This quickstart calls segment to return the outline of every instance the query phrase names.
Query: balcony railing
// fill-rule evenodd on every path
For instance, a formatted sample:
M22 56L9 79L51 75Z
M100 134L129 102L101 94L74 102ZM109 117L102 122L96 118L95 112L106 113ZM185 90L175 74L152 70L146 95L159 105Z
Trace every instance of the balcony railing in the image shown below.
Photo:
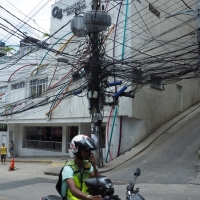
M30 140L24 139L23 142L23 146L21 147L25 148L36 149L47 150L54 151L58 151L62 152L62 142L50 141L34 140ZM66 151L64 152L69 153L68 149L70 149L70 142L66 142Z
M22 147L24 148L39 149L43 150L58 151L62 152L62 142L50 141L34 140L30 140L24 139L23 141L23 145ZM68 149L67 150L68 152Z

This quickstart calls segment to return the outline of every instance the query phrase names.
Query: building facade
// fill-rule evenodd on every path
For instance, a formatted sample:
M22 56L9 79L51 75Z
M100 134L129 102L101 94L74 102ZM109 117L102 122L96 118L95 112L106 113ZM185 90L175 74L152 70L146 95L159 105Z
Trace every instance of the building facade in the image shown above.
M12 56L7 56L0 57L1 68L5 68L0 73L1 75L0 98L1 110L0 123L8 126L8 130L0 133L1 142L6 141L7 147L10 139L14 141L15 147L14 152L15 156L38 156L67 155L70 141L76 134L85 134L91 136L91 117L88 110L88 100L85 94L79 96L73 95L67 96L68 92L83 86L81 81L76 82L76 85L71 85L72 74L71 72L72 66L62 62L58 62L58 57L65 53L65 58L76 66L73 62L73 56L80 56L80 61L88 55L78 55L78 50L85 44L86 38L73 36L70 26L70 21L74 16L77 11L84 12L91 10L90 0L73 0L69 2L66 0L61 0L52 5L50 35L53 35L48 42L46 49L32 43L24 44L16 54ZM104 154L106 161L112 160L121 154L132 148L147 137L153 132L167 122L191 106L199 102L200 98L199 91L199 79L186 79L166 84L159 80L150 84L146 84L139 90L135 94L135 98L119 97L119 105L112 108L105 105L102 127L102 134ZM146 1L138 0L133 3L121 4L113 6L113 3L105 3L105 8L112 17L112 24L108 31L113 28L106 40L106 55L118 60L122 60L136 57L142 60L144 56L153 57L161 52L166 53L168 51L173 52L176 48L172 46L166 49L166 42L185 35L194 30L190 27L195 27L195 22L183 25L183 21L187 21L190 18L186 15L179 20L171 18L168 20L164 21L165 13L170 13L176 10L177 12L182 8L175 4L172 5L173 0L165 3L164 0L154 4L147 3ZM145 64L145 69L158 67L158 64L154 63L147 66ZM171 29L175 30L167 35L161 35ZM19 62L12 64L18 58L23 55ZM156 41L153 49L151 42ZM129 86L129 89L134 89L134 86ZM181 28L175 28L181 24ZM145 43L147 37L149 42Z

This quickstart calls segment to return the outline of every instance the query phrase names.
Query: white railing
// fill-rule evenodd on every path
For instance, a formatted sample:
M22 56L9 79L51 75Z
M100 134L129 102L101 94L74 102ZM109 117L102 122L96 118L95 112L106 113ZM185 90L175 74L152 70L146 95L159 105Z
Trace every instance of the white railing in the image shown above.
M58 151L62 152L62 142L50 141L34 140L30 140L24 139L23 141L23 145L22 147L24 148L39 149L43 150Z

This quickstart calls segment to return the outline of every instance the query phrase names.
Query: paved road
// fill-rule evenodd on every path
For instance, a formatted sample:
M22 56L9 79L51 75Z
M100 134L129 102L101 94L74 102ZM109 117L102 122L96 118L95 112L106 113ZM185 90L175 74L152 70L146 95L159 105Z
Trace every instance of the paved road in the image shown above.
M57 178L56 176L48 176L43 173L46 169L46 168L50 167L50 164L30 163L16 163L16 170L8 173L8 165L0 165L0 200L40 200L40 197L44 196L47 194L58 195L55 189L55 185ZM148 184L142 183L144 184L137 184L137 188L139 186L141 195L147 200L199 200L200 194L199 185L185 184ZM119 195L122 200L125 200L126 185L115 185L115 194Z
M195 181L197 177L197 172L196 168L198 161L197 150L200 145L200 125L199 121L200 117L200 112L192 119L187 122L181 123L183 124L178 124L169 130L161 136L148 148L143 152L137 156L111 172L104 173L114 181L131 181L135 168L138 167L141 169L141 175L138 179L138 183L163 184L184 184Z
M55 183L57 179L57 177L53 176L45 176L43 172L47 169L46 168L50 167L50 164L30 163L19 163L15 162L16 171L8 171L9 164L5 165L0 165L0 200L40 200L40 196L41 197L47 194L57 194L56 190L55 189Z
M114 181L125 181L115 186L115 193L123 200L125 200L126 182L131 180L134 171L136 167L140 167L142 172L141 176L138 178L137 185L140 189L141 195L147 200L199 200L200 194L200 174L198 174L199 178L197 178L196 165L198 160L196 152L199 145L200 147L200 125L199 120L200 114L199 114L187 123L179 124L169 130L159 138L148 148L146 150L136 157L113 171L109 172L105 174ZM16 163L16 170L11 172L8 171L9 163L6 165L0 165L0 200L40 200L40 197L50 194L57 195L55 188L55 184L58 177L44 175L44 171L50 167L50 164L32 163Z

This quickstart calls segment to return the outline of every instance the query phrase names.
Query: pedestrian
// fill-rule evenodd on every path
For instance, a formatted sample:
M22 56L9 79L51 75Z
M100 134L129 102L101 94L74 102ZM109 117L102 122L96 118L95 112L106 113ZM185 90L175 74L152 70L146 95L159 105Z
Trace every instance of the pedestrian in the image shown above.
M12 140L10 140L9 149L10 157L14 158L13 157L14 144Z
M6 160L7 149L4 143L2 143L2 145L0 149L0 152L2 164L6 165L5 164Z
M75 157L73 161L68 161L65 165L62 172L62 188L61 192L64 200L75 200L82 199L87 200L85 199L92 200L102 200L102 199L101 195L93 196L89 194L88 195L87 188L85 182L86 179L95 177L99 176L99 173L95 163L95 159L94 154L90 152L97 149L95 145L91 139L88 136L84 135L76 135L72 140L70 144L70 148Z

